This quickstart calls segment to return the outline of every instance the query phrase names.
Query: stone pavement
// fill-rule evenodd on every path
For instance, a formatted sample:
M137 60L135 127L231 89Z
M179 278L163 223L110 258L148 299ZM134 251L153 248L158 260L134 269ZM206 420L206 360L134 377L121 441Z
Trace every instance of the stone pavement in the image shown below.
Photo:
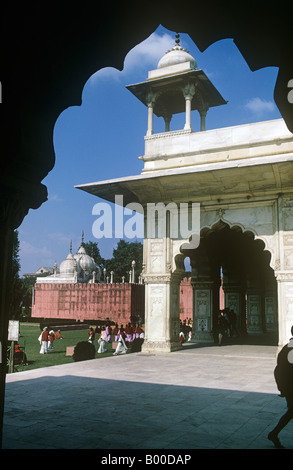
M9 374L7 378L2 449L272 449L273 445L267 439L268 433L286 409L285 399L278 397L273 375L277 350L277 346L239 345L229 345L223 346L199 345L185 345L181 351L168 354L152 354L136 353ZM293 449L292 422L279 435L285 448Z

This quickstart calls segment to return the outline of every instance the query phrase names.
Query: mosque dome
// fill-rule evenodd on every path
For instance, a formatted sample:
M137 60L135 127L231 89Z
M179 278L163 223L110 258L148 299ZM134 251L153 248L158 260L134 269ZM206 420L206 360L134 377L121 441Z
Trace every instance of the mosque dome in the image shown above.
M97 267L95 262L93 258L87 254L82 241L81 245L79 249L74 257L78 263L81 270L88 274L88 273L92 273L93 271L97 269Z
M180 42L179 35L177 32L176 37L176 43L174 47L170 50L165 53L165 54L160 60L157 67L158 69L166 67L183 63L190 62L192 68L197 68L197 64L195 60L192 56L187 50L182 48L179 43Z
M76 271L78 272L79 270L79 264L72 254L71 250L67 257L60 265L60 275L63 276L73 276Z
M96 265L93 258L86 254L82 254L80 258L79 259L79 264L81 269L87 273L90 273L95 270L96 266Z

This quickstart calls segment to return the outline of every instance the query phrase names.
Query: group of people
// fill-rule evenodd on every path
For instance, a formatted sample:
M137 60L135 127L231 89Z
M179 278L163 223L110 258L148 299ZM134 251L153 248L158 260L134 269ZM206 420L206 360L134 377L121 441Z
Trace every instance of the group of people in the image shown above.
M50 351L54 351L54 346L53 344L55 339L63 339L62 334L61 336L61 331L59 330L55 333L53 329L49 330L49 328L44 326L43 330L38 339L41 345L40 354L47 354L49 350Z
M214 341L220 346L222 345L224 337L232 337L239 334L237 329L236 322L236 314L233 309L225 308L226 309L220 310L213 328L212 335L213 333ZM180 319L180 326L179 339L181 343L191 341L192 337L192 322L190 318L183 321L183 323Z
M191 341L192 335L192 322L191 318L187 319L184 319L183 322L180 320L180 327L179 338L181 345L183 342L190 341Z
M99 347L97 352L100 354L108 351L107 344L112 343L113 338L117 345L115 351L113 355L125 354L131 344L132 344L137 340L143 340L145 334L139 324L133 324L129 323L124 327L122 324L119 328L117 322L113 328L108 322L106 326L98 327L94 330L93 327L90 327L88 341L94 344L95 337L97 333Z

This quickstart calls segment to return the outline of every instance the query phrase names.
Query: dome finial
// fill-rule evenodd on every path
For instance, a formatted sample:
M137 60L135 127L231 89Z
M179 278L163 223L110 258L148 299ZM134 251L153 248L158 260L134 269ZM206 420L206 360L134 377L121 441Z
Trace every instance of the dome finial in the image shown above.
M178 45L179 47L180 41L180 34L178 33L176 33L176 37L175 41L176 45Z
M84 231L82 231L82 237L81 246L85 245L84 244Z
M72 241L71 239L70 246L70 253L72 253Z

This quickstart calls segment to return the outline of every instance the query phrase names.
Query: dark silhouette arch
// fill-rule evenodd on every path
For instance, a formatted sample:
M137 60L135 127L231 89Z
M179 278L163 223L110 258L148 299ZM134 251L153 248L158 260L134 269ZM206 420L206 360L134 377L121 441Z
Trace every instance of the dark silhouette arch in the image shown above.
M54 7L53 3L42 4L40 9L27 3L17 5L7 2L1 6L0 30L2 103L0 103L1 124L0 129L1 154L0 215L1 224L0 239L3 254L0 267L0 337L2 351L6 351L9 306L10 302L9 278L12 255L12 233L21 223L28 210L37 208L47 200L47 188L41 183L43 179L54 166L53 130L56 120L63 110L70 106L80 105L82 89L88 78L96 71L109 65L121 70L124 58L128 51L151 34L161 24L173 31L187 32L202 52L218 39L233 38L252 71L267 66L280 67L274 95L276 103L289 129L293 133L293 119L292 106L288 101L288 82L293 76L293 62L291 58L291 27L292 15L287 5L271 3L261 6L254 3L241 6L234 2L218 2L214 1L200 2L187 0L182 8L175 2L169 1L165 3L149 2L142 14L137 12L137 3L132 2L100 3L95 11L85 5L72 5L68 8ZM0 429L2 426L6 365L2 360L0 390Z

